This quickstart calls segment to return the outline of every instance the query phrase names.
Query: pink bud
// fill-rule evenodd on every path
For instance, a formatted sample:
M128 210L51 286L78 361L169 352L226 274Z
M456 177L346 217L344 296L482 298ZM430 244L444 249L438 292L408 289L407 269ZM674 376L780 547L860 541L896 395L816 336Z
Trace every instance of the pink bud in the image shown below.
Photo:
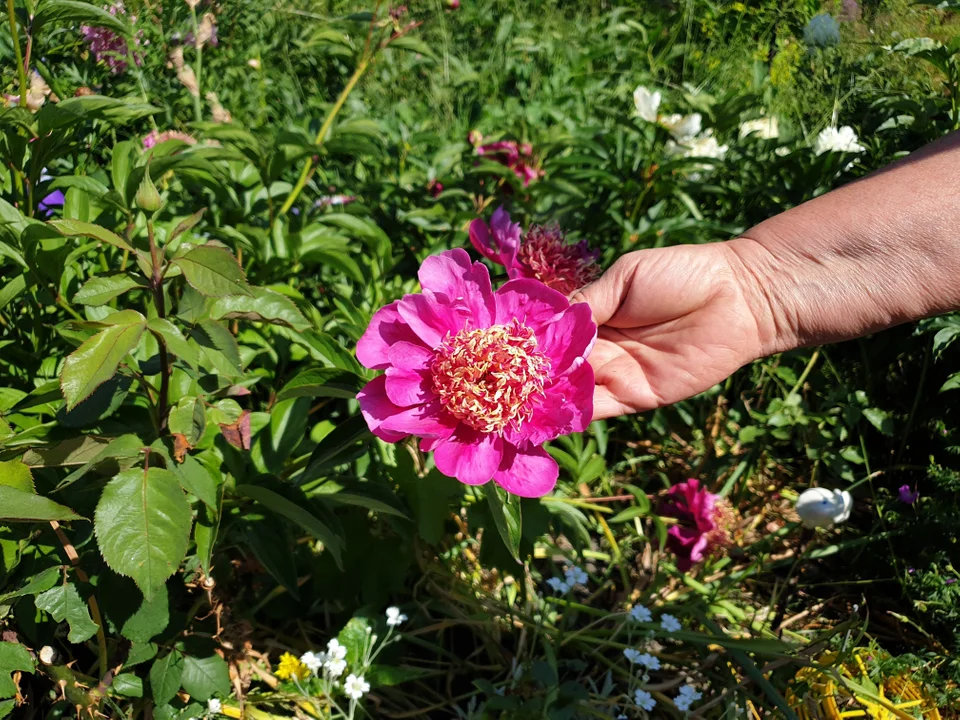
M460 0L447 0L447 7L452 10L456 10L460 8Z

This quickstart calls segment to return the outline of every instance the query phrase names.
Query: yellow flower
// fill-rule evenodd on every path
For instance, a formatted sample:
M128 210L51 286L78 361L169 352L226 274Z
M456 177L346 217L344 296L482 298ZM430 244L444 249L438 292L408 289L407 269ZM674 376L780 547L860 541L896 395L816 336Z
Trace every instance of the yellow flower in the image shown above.
M301 680L306 679L310 673L309 669L297 658L293 655L289 653L284 653L281 657L275 674L279 679L288 680L295 678Z

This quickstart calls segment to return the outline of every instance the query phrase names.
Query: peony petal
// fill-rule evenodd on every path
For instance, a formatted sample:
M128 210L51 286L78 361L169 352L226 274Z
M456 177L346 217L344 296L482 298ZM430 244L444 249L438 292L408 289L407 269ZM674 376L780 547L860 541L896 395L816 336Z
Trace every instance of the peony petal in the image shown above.
M483 219L477 218L470 223L469 230L469 236L472 244L477 251L484 257L498 264L503 264L500 258L500 254L495 246L490 228Z
M454 249L425 259L421 266L418 276L422 287L434 293L437 299L448 304L463 304L468 308L475 327L486 327L491 324L494 306L491 283L488 270L482 263L473 263L464 249Z
M405 370L424 370L428 368L435 357L436 353L420 344L404 341L392 344L388 351L388 357L390 365Z
M445 439L451 435L456 427L457 421L445 413L439 401L435 399L427 403L406 408L401 408L399 412L385 419L381 425L384 430L420 437L440 437Z
M586 363L586 359L593 347L597 336L597 328L592 319L592 311L587 303L577 303L565 311L556 321L541 327L537 334L539 349L551 359L551 373L555 376L561 375Z
M509 492L521 497L534 498L541 497L552 491L556 484L559 472L559 468L555 460L541 447L530 446L522 450L508 443L504 443L503 456L500 466L494 477L495 482Z
M408 433L400 433L381 427L385 421L403 411L403 408L397 406L390 401L385 391L386 376L380 376L367 383L357 396L362 414L371 432L378 437L388 442L396 442L404 438Z
M583 432L592 421L594 388L594 376L592 367L588 364L583 364L545 389L546 396L534 410L532 417L516 431L511 430L504 434L508 441L518 443L524 440L533 445L540 445L557 437L575 432Z
M538 281L526 278L508 281L495 293L496 303L495 324L506 324L516 318L535 331L555 318L570 306L567 298Z
M435 447L434 458L437 469L444 474L470 485L481 485L493 478L501 462L503 441L495 434L481 433L461 423L454 435L445 442Z
M404 341L422 345L417 336L401 317L398 311L399 300L378 310L373 316L367 329L357 343L356 354L358 361L363 365L371 369L384 369L391 363L388 359L388 352L390 347L397 342Z
M492 239L501 263L509 270L517 264L517 256L521 242L521 229L519 223L513 223L510 214L501 206L493 213L490 223L490 228Z
M406 295L398 304L399 313L419 339L430 348L437 348L447 333L454 335L465 327L470 318L469 310L463 305L455 306L441 301L427 290L426 293Z
M432 377L427 373L421 371L407 370L395 367L389 367L386 371L386 393L389 400L399 406L406 407L424 404L434 399L436 396L432 388Z

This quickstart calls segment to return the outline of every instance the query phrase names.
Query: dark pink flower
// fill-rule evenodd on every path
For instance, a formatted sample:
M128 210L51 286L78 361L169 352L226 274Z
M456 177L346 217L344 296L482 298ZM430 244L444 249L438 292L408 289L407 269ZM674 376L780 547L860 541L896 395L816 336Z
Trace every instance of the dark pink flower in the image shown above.
M595 341L597 329L585 304L570 305L563 295L532 279L510 280L494 293L486 266L472 262L465 250L457 249L427 258L418 273L423 293L408 295L376 312L357 346L357 359L368 368L385 370L384 374L368 383L356 398L371 431L385 441L396 442L411 434L421 439L421 450L434 452L435 465L443 473L473 486L492 480L511 493L524 497L538 497L550 492L557 480L558 466L541 445L561 435L584 430L592 419L594 376L586 359Z
M520 145L515 141L500 141L477 146L476 151L478 155L486 157L510 168L526 187L533 181L543 176L543 172L531 165L528 159L532 156L532 146L527 143Z
M444 186L434 178L428 185L428 192L435 198L439 197L439 195L443 192Z
M586 240L570 244L557 226L533 226L521 240L520 224L512 223L509 215L502 207L493 213L489 227L483 220L478 218L471 223L469 231L471 242L480 253L489 259L505 267L510 278L533 278L566 295L578 290L596 278L600 271L598 264L599 252L590 250Z
M898 491L898 497L899 501L908 505L912 505L915 504L919 497L919 491L912 491L909 485L905 484L900 487Z
M671 525L667 534L667 548L677 556L677 566L682 571L687 571L707 557L715 550L730 543L729 527L732 523L732 510L725 501L701 486L697 479L689 479L670 488L667 497L659 511L660 516L676 518L678 524Z
M104 61L111 73L118 74L126 69L128 60L131 53L136 64L141 66L143 58L140 52L130 52L126 38L106 28L82 25L80 29L84 39L87 43L97 62ZM126 15L126 11L122 0L118 0L107 8L111 15ZM134 41L137 46L141 45L143 35L142 31L137 31ZM136 23L136 16L128 16L132 25Z

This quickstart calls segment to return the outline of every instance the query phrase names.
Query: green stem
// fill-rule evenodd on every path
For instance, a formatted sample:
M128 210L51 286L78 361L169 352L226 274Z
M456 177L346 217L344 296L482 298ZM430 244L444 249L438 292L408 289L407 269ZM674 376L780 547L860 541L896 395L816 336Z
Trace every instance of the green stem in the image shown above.
M199 35L199 27L197 19L197 15L195 7L191 5L191 10L194 38L194 42L196 53L196 70L197 94L194 98L194 102L195 118L197 122L202 121L201 89L202 71L202 52L203 44L200 40Z
M170 370L166 344L162 337L157 336L160 361L160 387L157 403L158 427L161 433L166 430L169 408L168 403ZM148 218L147 223L148 236L152 262L153 276L151 286L153 291L155 304L159 318L166 318L166 313L163 286L163 276L160 265L159 254L156 244L152 219Z
M13 44L18 73L20 92L19 103L20 107L26 107L27 99L27 79L20 47L14 5L14 0L7 0L8 15L11 34L11 39Z

